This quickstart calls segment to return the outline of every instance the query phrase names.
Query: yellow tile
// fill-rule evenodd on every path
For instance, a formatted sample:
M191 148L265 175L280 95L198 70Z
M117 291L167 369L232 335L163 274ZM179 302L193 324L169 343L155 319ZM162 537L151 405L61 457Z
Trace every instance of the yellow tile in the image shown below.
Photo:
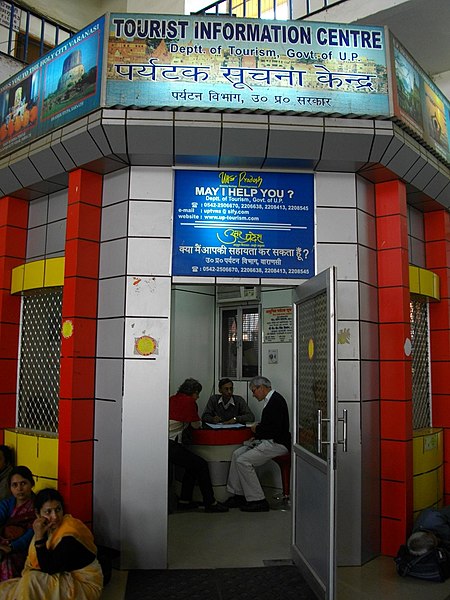
M434 275L433 282L433 298L436 300L440 300L440 279L438 274L434 273L432 274Z
M11 287L11 292L12 294L20 292L23 290L24 278L24 273L25 265L20 265L12 270Z
M420 293L419 278L419 271L418 267L411 265L409 267L409 284L410 292L413 293Z
M38 440L37 436L18 433L17 438L17 445L16 464L26 466L32 471L33 475L38 473L38 453L37 455Z
M435 469L443 464L443 434L442 429L432 428L421 430L420 434L416 431L413 438L413 474L416 475Z
M432 298L434 287L433 274L431 271L424 269L419 269L419 278L420 292L422 295L431 296Z
M430 472L415 476L413 479L413 511L421 510L437 503L441 497L439 487L439 476L438 469Z
M58 470L58 438L39 437L38 442L38 471L35 473L40 477L55 479L57 478Z
M57 489L58 485L58 481L55 479L51 479L43 477L36 477L35 480L35 486L33 491L36 493L42 489L49 488Z
M32 289L41 288L44 286L44 268L45 260L39 260L25 264L24 281L24 290Z
M14 459L15 463L17 464L16 460L17 452L17 433L14 431L9 430L5 430L4 435L4 444L8 446L13 449Z
M47 287L64 286L64 257L56 257L58 258L47 259L45 262L45 267L44 286Z

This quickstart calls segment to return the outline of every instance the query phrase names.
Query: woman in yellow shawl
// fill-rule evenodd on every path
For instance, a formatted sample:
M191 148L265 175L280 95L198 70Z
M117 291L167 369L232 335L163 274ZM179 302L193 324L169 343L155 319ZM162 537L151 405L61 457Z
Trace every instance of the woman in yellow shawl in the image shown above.
M103 585L103 578L101 568L96 558L96 549L91 532L82 522L68 514L64 514L64 503L61 494L56 490L48 488L40 491L36 496L35 507L37 517L33 524L34 534L21 578L9 580L0 584L0 600L99 600Z

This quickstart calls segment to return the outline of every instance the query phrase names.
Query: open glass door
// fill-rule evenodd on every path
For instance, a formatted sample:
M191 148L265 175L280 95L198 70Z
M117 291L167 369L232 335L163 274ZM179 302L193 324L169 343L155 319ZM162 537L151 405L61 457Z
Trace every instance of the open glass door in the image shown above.
M335 296L336 268L332 267L297 287L294 308L295 337L294 378L294 394L293 483L295 492L293 496L293 559L319 599L335 600L335 480L336 458L336 321Z

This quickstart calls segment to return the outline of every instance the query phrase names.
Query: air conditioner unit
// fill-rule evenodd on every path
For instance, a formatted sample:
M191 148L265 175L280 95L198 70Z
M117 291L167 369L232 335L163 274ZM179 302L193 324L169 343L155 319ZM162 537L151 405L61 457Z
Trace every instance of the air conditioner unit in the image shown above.
M240 302L247 301L255 301L260 299L260 292L258 286L219 286L217 293L217 302L220 303Z

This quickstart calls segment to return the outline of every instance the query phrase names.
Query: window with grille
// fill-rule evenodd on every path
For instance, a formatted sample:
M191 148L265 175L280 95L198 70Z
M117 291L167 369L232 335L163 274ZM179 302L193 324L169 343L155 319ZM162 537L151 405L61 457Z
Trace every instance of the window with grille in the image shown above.
M60 358L62 303L62 288L48 288L23 295L21 336L20 343L20 359L17 427L48 432L58 432Z
M260 332L258 307L247 306L222 309L221 314L221 377L228 377L234 379L249 379L259 374L259 340Z
M428 333L429 329L428 324L428 303L421 300L412 299L410 303L411 336L412 350L412 390L413 412L413 430L431 426L430 393L430 375L429 352Z

